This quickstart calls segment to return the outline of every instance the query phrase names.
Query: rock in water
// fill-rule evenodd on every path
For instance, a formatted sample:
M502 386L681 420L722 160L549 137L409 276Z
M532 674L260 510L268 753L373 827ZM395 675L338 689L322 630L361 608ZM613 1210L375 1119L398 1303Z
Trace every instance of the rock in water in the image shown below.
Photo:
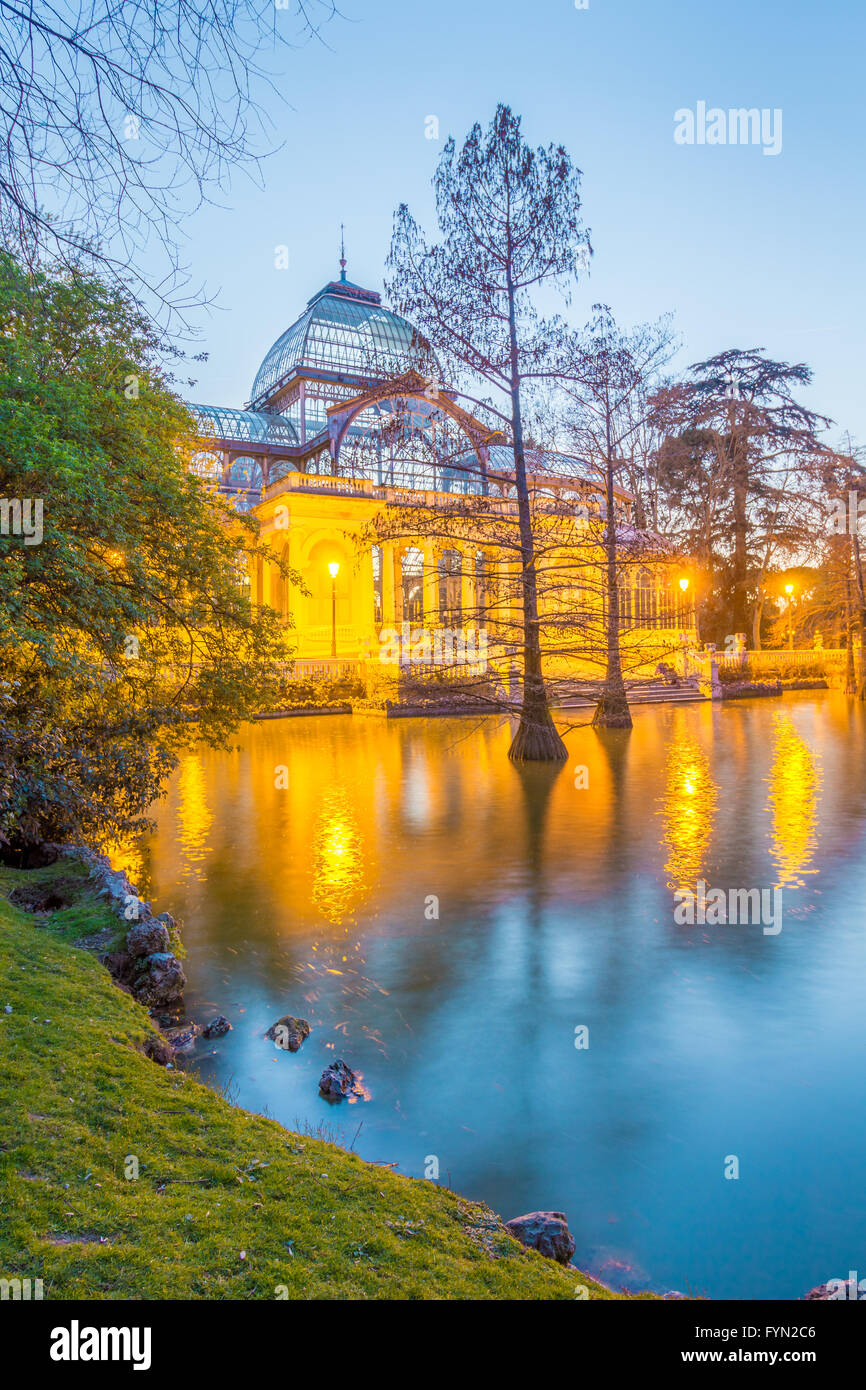
M207 1039L219 1038L232 1030L232 1026L226 1017L221 1015L213 1019L204 1027L202 1035Z
M813 1301L855 1300L862 1299L864 1295L858 1291L858 1282L856 1276L847 1280L833 1279L812 1289L806 1293L805 1299ZM866 1281L860 1281L859 1289L863 1287Z
M320 1076L319 1090L325 1096L337 1099L345 1098L354 1091L359 1083L355 1073L343 1061L338 1059L327 1067Z
M134 924L127 933L126 942L128 953L136 958L160 953L168 953L170 945L169 933L164 923L156 918L149 918Z
M151 1008L163 1006L173 1002L181 997L186 984L186 978L179 960L173 955L163 951L146 956L141 963L141 972L137 977L133 985L134 996L141 1002Z
M569 1263L575 1251L575 1242L569 1231L565 1213L552 1211L537 1211L511 1219L505 1223L506 1228L525 1246L564 1265Z
M188 1050L194 1043L202 1031L201 1026L197 1023L192 1022L165 1028L165 1035L174 1051L176 1052Z
M303 1041L309 1036L311 1030L308 1021L289 1015L285 1015L268 1029L266 1036L283 1049L295 1052L299 1049Z

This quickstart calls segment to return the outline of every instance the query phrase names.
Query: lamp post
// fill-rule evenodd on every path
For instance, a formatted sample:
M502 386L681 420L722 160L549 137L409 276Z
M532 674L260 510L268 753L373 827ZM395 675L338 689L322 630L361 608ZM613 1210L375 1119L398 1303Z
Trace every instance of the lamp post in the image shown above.
M793 652L793 603L794 585L789 582L784 587L784 591L787 596L789 611L789 650Z
M336 579L339 569L339 563L335 561L328 563L328 570L332 580L332 619L331 650L331 657L336 659Z

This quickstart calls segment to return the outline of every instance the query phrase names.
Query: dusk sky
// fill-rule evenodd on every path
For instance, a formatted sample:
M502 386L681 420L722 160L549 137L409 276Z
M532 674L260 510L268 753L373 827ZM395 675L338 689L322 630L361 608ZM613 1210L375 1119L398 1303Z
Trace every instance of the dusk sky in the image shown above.
M860 226L864 223L863 145L859 110L866 20L854 0L819 5L766 0L759 12L746 0L715 6L671 0L662 7L634 0L589 0L589 9L576 9L574 1L451 0L408 6L400 0L343 0L343 16L326 25L321 41L278 57L289 108L268 102L282 149L264 163L262 189L237 173L219 208L205 207L184 223L191 276L217 295L218 310L200 314L201 348L211 354L189 396L205 403L242 405L266 349L338 268L340 223L345 222L349 279L380 290L395 206L405 200L430 228L430 178L447 135L461 139L474 121L488 122L499 100L521 113L531 143L563 142L583 172L584 212L595 250L592 268L568 311L576 324L585 321L592 302L607 301L624 324L672 313L683 342L681 364L733 347L763 347L774 357L811 364L816 377L803 402L837 420L832 439L846 429L866 444L859 346L865 314ZM708 107L782 110L782 152L768 155L758 145L680 145L674 141L675 111ZM289 269L275 269L276 246L289 246ZM440 139L425 138L425 121L438 117ZM293 24L288 11L276 11L277 23Z

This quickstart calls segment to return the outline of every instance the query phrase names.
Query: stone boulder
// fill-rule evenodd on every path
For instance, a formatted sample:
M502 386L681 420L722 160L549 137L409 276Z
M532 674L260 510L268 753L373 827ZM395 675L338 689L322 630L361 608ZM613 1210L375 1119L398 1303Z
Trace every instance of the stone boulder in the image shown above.
M115 984L129 990L136 976L138 962L126 951L102 953L98 958L108 970Z
M267 1030L266 1036L283 1049L296 1052L310 1033L310 1025L306 1020L289 1015L285 1015Z
M207 1039L212 1039L224 1036L228 1031L232 1031L232 1026L225 1016L220 1015L208 1023L202 1030L202 1036Z
M154 1035L146 1040L143 1050L145 1055L159 1065L164 1066L172 1064L174 1056L174 1050L167 1039L160 1035Z
M135 957L141 957L169 952L170 944L169 930L159 918L148 918L134 924L127 933L126 942L128 953Z
M343 1099L358 1089L358 1079L355 1073L343 1061L338 1059L325 1068L320 1078L319 1085L320 1092L325 1096L332 1099Z
M535 1211L507 1221L504 1226L526 1247L535 1250L542 1255L565 1265L569 1263L575 1251L575 1242L569 1231L565 1213L552 1211Z
M145 957L141 962L140 969L133 986L133 993L138 1000L150 1008L160 1007L172 1003L181 997L186 984L186 978L180 962L174 955L166 952L158 952Z

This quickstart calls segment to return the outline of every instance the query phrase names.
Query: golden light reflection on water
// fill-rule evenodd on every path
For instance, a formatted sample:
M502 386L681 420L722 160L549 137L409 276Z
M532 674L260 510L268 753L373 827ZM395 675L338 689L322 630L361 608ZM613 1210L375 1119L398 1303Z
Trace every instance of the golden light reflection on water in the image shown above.
M357 821L344 792L333 792L324 798L315 830L313 844L313 870L312 901L329 922L339 925L347 918L367 893L369 886L366 881L364 848Z
M132 886L141 891L146 878L144 856L141 841L119 840L112 840L106 843L104 850L111 862L113 868L125 871Z
M188 754L181 761L178 773L178 836L181 850L190 865L199 864L206 856L210 849L209 836L213 821L213 816L208 806L206 795L206 779L201 757L196 754Z
M777 866L778 875L775 887L803 887L803 875L816 873L818 869L811 867L817 844L817 821L820 798L821 775L817 757L796 729L789 715L777 714L774 721L773 759L769 780L770 787L769 806L772 817L772 839L770 852Z
M710 769L709 758L696 739L680 725L675 730L667 751L665 766L665 793L663 807L663 845L666 851L665 871L669 875L668 886L673 891L690 888L694 890L698 879L706 876L706 862L713 831L718 794Z

